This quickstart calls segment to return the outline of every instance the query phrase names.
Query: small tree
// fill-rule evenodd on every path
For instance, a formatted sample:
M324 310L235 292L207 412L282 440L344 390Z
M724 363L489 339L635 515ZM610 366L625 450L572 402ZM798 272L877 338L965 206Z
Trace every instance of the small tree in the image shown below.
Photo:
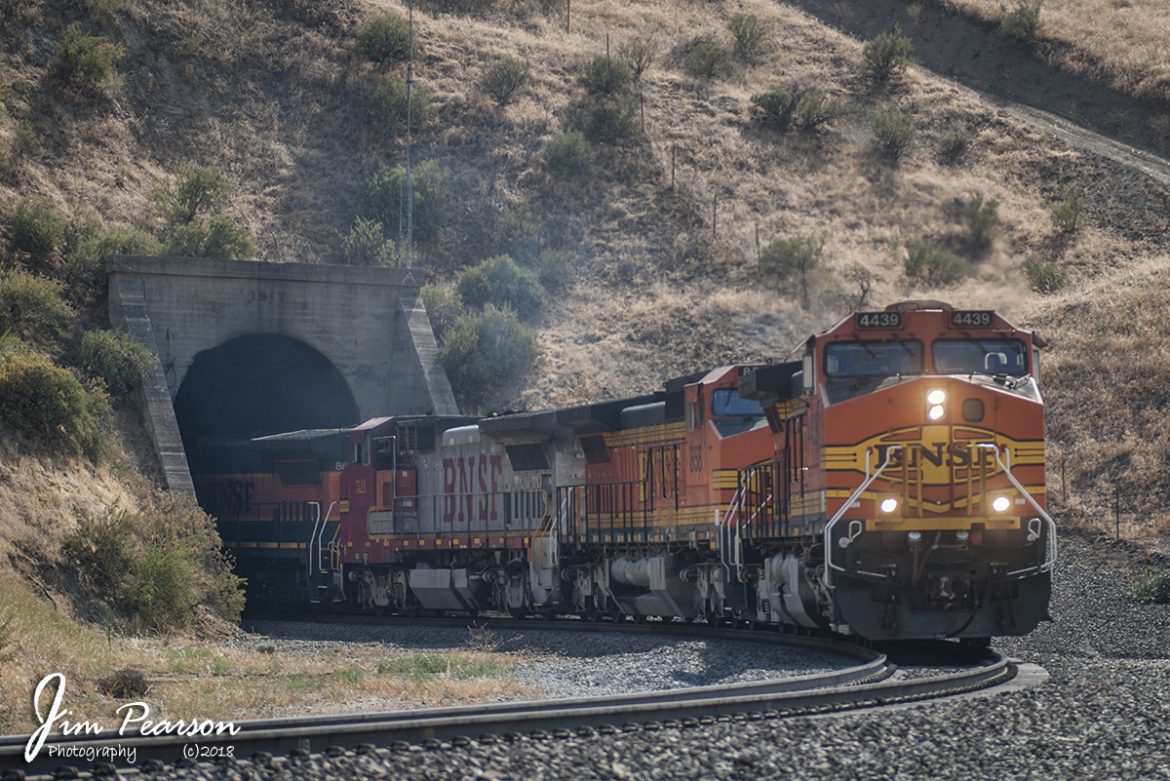
M19 350L0 358L0 423L7 429L21 434L28 440L61 455L85 455L97 463L105 454L111 416L108 400L100 391L87 389L73 372L54 366L50 360L39 354Z
M391 76L386 76L379 80L372 90L366 96L364 102L364 121L373 129L384 133L389 138L393 139L405 134L407 123L407 86L405 80ZM412 130L416 132L426 126L431 121L432 109L430 91L420 85L415 85L411 91L410 102L410 119Z
M427 161L414 168L412 173L413 205L413 237L415 241L425 243L436 241L446 224L449 207L446 182L442 172L433 162ZM367 182L362 207L363 215L381 223L392 234L401 226L405 227L406 211L405 170L401 165L376 172Z
M233 224L230 218L222 214L215 214L208 219L174 226L166 232L163 249L164 254L182 257L193 257L231 259L245 259L254 255L255 249L246 230Z
M27 253L35 263L42 266L47 265L63 244L69 221L67 217L45 200L25 198L17 202L7 216L7 220L10 238L13 248L18 251Z
M192 222L199 216L217 213L225 205L229 190L229 184L223 173L218 169L210 167L183 166L179 173L156 189L154 197L165 219L172 225L180 225Z
M66 29L57 47L56 56L52 65L52 72L62 81L82 89L98 89L113 75L116 64L124 55L124 49L103 36L82 35L80 22L73 22Z
M441 346L447 334L464 311L464 306L457 293L451 287L435 285L424 285L421 289L421 296L429 318L436 339Z
M530 321L538 318L543 308L546 297L546 292L533 271L520 266L508 255L500 255L483 261L477 265L460 272L457 290L462 300L470 307L483 308L490 304L512 310L523 320Z
M339 233L337 237L338 242L337 255L340 262L350 265L369 266L389 265L393 263L395 255L393 244L383 236L383 224L375 220L367 220L359 216L355 218L348 232L343 235Z
M1057 293L1067 285L1068 275L1064 269L1054 264L1042 262L1036 259L1028 259L1024 264L1023 268L1028 278L1032 290L1042 295L1047 295Z
M998 222L998 207L999 203L997 199L985 200L981 192L976 191L963 205L961 216L963 222L969 231L971 244L977 249L985 249L990 243L993 231Z
M506 58L499 61L485 71L481 84L485 92L501 107L509 103L518 92L525 87L529 79L529 70L527 64L515 58Z
M908 115L897 112L879 112L873 116L872 125L875 153L895 166L908 151L914 137L914 127L911 119Z
M1003 35L1028 43L1034 42L1038 30L1041 7L1041 0L1019 0L1013 9L1005 12L1000 23L1000 30Z
M939 286L955 284L965 276L969 269L967 262L960 257L948 251L934 246L923 240L917 240L908 246L908 253L904 263L904 271L907 277L929 286Z
M751 96L754 117L762 124L772 130L782 133L787 132L791 125L800 99L799 89L795 86L790 88L779 87Z
M560 179L581 179L591 177L595 169L595 154L592 144L580 132L570 131L553 137L544 145L543 156L547 170L553 176Z
M63 283L17 269L0 273L0 334L10 332L29 343L50 351L55 351L67 333L75 314L73 308L63 298Z
M587 90L594 95L615 95L626 89L632 77L630 69L619 59L606 55L600 55L593 58L586 67L583 79Z
M753 62L759 55L764 45L768 35L768 29L755 15L737 14L728 22L728 28L733 37L733 50L736 57L743 62L748 63Z
M621 45L618 51L622 61L630 71L633 80L638 81L653 62L657 52L656 44L652 38L636 38Z
M895 30L880 33L864 45L862 56L862 65L863 75L876 85L885 85L903 73L912 51L912 41L895 27Z
M154 359L150 351L125 334L100 330L85 332L78 350L77 364L84 372L103 383L108 393L114 397L125 397L137 386L141 376L154 365Z
M522 324L513 312L488 304L483 311L464 314L446 335L439 355L463 411L483 411L485 406L502 402L503 393L518 383L536 359L536 338L532 329Z
M690 75L707 80L711 80L717 77L728 75L732 69L732 58L731 53L723 43L711 37L700 36L694 39L688 44L685 60L685 69Z
M380 14L368 20L358 27L356 35L356 47L359 54L365 58L381 64L408 60L410 53L410 39L407 21L398 14Z
M638 135L640 131L638 119L638 100L635 96L625 93L606 96L596 100L587 100L579 104L574 111L574 124L591 142L599 144L616 144Z
M802 306L808 307L808 281L809 273L819 266L823 258L823 244L810 236L797 236L775 239L761 250L760 265L763 271L772 275L782 282L796 276L800 279Z
M841 101L815 89L810 89L802 92L796 106L795 117L796 124L803 130L815 130L829 123L846 113L846 105Z

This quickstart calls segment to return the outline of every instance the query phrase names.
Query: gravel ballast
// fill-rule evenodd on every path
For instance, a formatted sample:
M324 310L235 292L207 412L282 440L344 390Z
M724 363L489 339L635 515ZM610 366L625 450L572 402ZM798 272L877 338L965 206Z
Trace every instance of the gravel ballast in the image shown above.
M581 632L538 629L527 631L493 629L471 633L467 629L386 625L338 625L271 622L248 622L245 627L252 633L237 642L247 645L268 645L280 650L311 651L322 643L335 644L340 635L349 643L375 643L389 651L460 650L488 640L495 650L520 656L521 662L504 668L501 674L519 681L532 691L533 697L544 699L574 698L743 682L822 673L858 663L853 659L803 648L748 641L676 638L608 632Z
M523 738L434 749L415 746L365 755L294 757L271 766L246 762L225 766L167 770L167 777L288 778L438 778L495 779L757 778L1118 779L1170 779L1170 607L1130 604L1121 592L1136 570L1138 554L1120 546L1070 536L1062 541L1062 561L1056 573L1052 613L1055 620L1025 638L1000 638L994 645L1024 660L1044 665L1052 678L1035 688L884 711L857 712L827 717L809 717L553 739Z

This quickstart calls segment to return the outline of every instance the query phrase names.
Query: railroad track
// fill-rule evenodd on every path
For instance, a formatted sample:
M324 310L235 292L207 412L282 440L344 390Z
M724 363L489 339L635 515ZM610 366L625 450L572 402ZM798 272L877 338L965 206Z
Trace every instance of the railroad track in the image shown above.
M1015 677L1015 666L998 652L961 650L953 643L939 643L937 650L953 661L958 651L972 668L936 676L900 679L886 653L838 640L683 624L618 624L565 621L480 620L367 618L359 622L438 626L485 626L492 629L555 629L559 631L616 631L781 644L840 655L858 663L832 672L770 680L597 697L440 708L395 712L240 721L238 734L195 738L179 736L147 737L131 732L120 736L116 731L66 738L54 735L45 745L75 745L94 752L89 756L107 756L114 748L133 749L137 767L191 762L191 756L214 757L230 748L233 758L270 762L272 755L304 756L311 752L368 751L421 743L432 748L473 739L492 741L517 735L562 736L709 724L718 721L787 717L871 707L948 696L1001 685ZM23 759L28 735L0 737L0 779L49 774L54 778L71 777L77 765L43 751L31 764ZM93 774L113 773L117 765L106 762L94 765ZM354 621L352 616L311 618L331 622Z

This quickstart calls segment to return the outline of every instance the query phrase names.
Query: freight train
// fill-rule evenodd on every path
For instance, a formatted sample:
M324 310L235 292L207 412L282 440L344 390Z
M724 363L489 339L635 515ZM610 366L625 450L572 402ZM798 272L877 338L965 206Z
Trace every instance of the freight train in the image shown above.
M1046 509L1044 407L1038 384L1040 339L992 311L963 310L929 301L900 303L879 311L855 313L805 343L799 360L777 364L727 366L671 380L653 394L561 409L484 418L413 416L377 418L351 428L295 432L257 438L233 455L210 459L224 467L198 476L197 491L256 597L399 613L507 611L515 615L578 614L585 618L681 619L776 624L794 631L829 631L877 640L953 637L984 645L991 636L1027 634L1046 616L1057 543L1055 524Z

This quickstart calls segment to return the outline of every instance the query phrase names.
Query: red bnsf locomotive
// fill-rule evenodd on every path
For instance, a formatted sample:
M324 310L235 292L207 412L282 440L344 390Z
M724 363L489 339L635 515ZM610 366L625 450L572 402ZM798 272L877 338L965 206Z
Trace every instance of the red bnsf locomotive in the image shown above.
M739 620L889 639L956 637L983 643L992 635L1025 634L1046 616L1056 545L1055 526L1045 508L1043 403L1037 386L1039 341L993 312L958 310L937 302L909 302L878 312L858 312L806 343L802 360L767 366L729 366L667 382L662 391L636 398L479 420L421 417L377 419L353 428L263 437L250 443L255 472L203 476L199 491L256 590L397 612L502 610L517 614L577 613L585 617ZM260 517L243 519L243 505Z

